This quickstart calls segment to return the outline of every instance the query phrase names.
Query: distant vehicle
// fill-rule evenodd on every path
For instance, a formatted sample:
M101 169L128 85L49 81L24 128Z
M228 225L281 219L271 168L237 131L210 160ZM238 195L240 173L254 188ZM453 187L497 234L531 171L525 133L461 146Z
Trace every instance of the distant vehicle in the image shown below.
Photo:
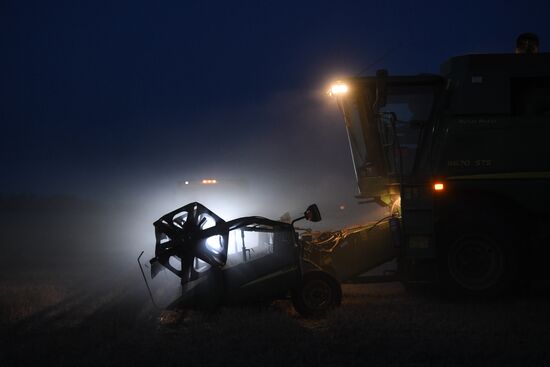
M359 199L389 207L393 216L389 224L398 253L397 277L407 284L436 283L445 285L445 289L474 296L496 295L536 277L548 278L547 263L550 251L550 53L538 53L538 38L532 34L523 34L517 39L516 54L481 54L453 57L441 66L441 75L390 76L386 70L379 70L374 77L348 77L333 86L329 93L334 96L344 117L359 189Z
M182 294L170 307L190 307L213 308L225 304L269 301L290 296L296 311L305 316L318 316L339 305L341 300L341 287L337 279L311 262L302 258L303 243L297 236L293 224L302 218L315 222L322 220L317 205L311 205L302 216L289 223L270 220L262 217L243 217L226 222L200 203L193 202L163 216L154 223L156 239L155 257L150 260L152 278L165 268L181 278Z

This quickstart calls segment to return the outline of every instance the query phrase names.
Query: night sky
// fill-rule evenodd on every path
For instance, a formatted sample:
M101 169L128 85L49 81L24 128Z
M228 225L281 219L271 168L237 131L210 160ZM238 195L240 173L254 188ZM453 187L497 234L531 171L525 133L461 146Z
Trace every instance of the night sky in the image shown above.
M521 1L510 7L502 1L440 1L282 2L224 2L196 1L161 2L157 1L0 1L0 99L2 194L31 193L38 195L76 195L100 201L119 200L150 207L162 200L162 208L151 210L151 222L164 212L196 199L193 191L181 191L181 181L213 177L232 183L245 183L237 202L257 202L262 206L241 206L253 214L272 215L288 210L298 210L316 200L330 221L340 204L356 208L354 175L344 127L334 102L324 94L330 82L339 76L354 75L376 60L383 59L364 73L373 74L377 68L387 68L391 74L435 73L444 60L458 54L485 52L513 52L516 35L522 32L537 32L544 52L550 43L547 1Z

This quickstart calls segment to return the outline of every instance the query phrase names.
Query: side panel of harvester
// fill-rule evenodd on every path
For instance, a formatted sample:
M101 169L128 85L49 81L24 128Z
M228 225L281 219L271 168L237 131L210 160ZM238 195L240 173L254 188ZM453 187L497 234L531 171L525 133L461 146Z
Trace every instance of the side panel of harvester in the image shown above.
M550 54L528 55L502 54L461 56L451 60L441 68L448 79L445 99L434 119L433 134L429 137L425 148L431 150L417 162L417 177L403 185L402 200L403 226L407 244L404 253L405 276L408 280L419 281L449 278L453 268L465 287L474 290L483 286L468 279L468 270L474 275L475 268L459 264L466 241L474 249L502 251L502 257L487 257L487 261L493 261L495 270L487 272L486 288L497 288L497 281L490 287L490 275L498 276L500 266L506 275L501 283L509 283L513 279L544 275L539 271L550 253L547 245L550 241L550 198L547 194L550 184L550 145L547 140L550 132ZM432 187L437 180L446 188L436 193ZM474 247L474 241L485 241L485 245ZM430 168L422 172L422 167Z

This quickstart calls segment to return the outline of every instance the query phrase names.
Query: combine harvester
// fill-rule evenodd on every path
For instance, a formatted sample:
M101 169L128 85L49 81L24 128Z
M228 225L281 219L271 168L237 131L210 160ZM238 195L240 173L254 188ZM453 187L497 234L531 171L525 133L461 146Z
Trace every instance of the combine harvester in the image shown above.
M153 277L163 267L180 276L184 292L177 304L212 305L291 296L296 310L306 316L319 315L338 305L341 299L340 282L356 281L358 276L392 259L397 259L396 273L390 276L409 286L428 283L440 285L451 293L480 297L495 296L535 278L548 277L544 264L550 253L550 149L550 54L538 52L538 38L530 33L518 37L516 54L481 54L454 57L443 64L440 75L390 76L386 70L379 70L375 76L343 79L329 89L344 117L359 189L358 199L387 207L389 216L378 222L317 236L305 232L300 239L292 225L299 219L321 220L316 206L311 206L302 218L286 223L255 217L241 218L226 222L198 203L192 203L164 216L155 223L157 240L155 257L151 260ZM178 266L171 265L170 258L174 259Z
M495 296L535 278L549 278L544 266L550 254L550 146L550 53L539 53L539 41L536 35L527 33L518 36L515 53L466 55L452 58L442 65L440 75L390 76L386 70L379 70L374 77L357 77L344 79L334 85L329 92L336 100L345 122L359 189L359 198L391 208L396 216L389 220L393 242L398 248L397 277L407 285L426 283L438 284L451 293L479 297Z

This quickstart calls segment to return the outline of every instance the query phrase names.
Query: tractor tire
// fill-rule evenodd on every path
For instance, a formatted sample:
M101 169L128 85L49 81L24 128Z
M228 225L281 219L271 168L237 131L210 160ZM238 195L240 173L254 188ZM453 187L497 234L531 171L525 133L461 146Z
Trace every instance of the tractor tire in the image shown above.
M330 275L319 271L315 271L304 274L302 282L297 288L292 291L292 300L295 310L304 317L309 318L322 317L329 311L339 306L341 303L342 294L341 287L338 281Z
M450 237L441 260L442 264L442 271L449 295L482 299L494 298L503 294L510 289L516 279L517 273L516 257L513 255L511 239L506 238L496 230L488 226L471 226L462 233Z

